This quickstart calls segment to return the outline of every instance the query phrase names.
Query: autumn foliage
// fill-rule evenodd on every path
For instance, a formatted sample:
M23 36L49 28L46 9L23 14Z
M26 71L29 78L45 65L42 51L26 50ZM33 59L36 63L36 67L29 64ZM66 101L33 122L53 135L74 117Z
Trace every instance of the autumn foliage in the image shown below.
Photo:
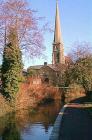
M21 86L18 95L17 93L16 101L16 105L17 109L21 108L34 107L38 105L38 104L43 102L45 98L45 100L51 99L55 100L56 99L61 99L61 93L59 89L52 86L44 85L46 84L37 85L33 85L31 84L30 86L30 83L23 83L25 84L21 84Z
M9 102L7 102L5 98L0 94L0 117L6 114L7 113L11 112L13 110L12 106L10 106Z

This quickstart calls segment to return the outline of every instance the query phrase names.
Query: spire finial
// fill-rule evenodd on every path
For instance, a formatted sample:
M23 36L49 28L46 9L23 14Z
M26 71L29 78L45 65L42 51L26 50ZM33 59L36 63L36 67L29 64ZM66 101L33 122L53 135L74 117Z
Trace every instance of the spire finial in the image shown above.
M56 3L58 3L58 0L56 0Z

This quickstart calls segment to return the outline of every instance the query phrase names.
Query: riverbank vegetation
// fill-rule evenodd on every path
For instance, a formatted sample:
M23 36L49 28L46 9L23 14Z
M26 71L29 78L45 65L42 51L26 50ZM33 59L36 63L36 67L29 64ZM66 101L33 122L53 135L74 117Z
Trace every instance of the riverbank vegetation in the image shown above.
M29 107L34 109L35 108L39 105L51 102L55 100L60 100L61 98L61 93L59 89L54 87L55 86L51 86L45 85L44 84L37 86L38 85L33 85L29 86L31 85L27 83L21 83L19 90L15 97L15 101L14 99L12 103L10 100L10 102L6 100L4 96L2 95L0 95L0 105L1 103L0 112L0 116L1 116L9 112L21 110L26 109Z
M60 100L61 99L61 95L60 90L56 88L53 86L49 86L44 84L40 85L36 86L38 85L32 85L25 83L27 84L22 84L18 94L17 93L16 100L16 109L22 109L20 108L24 109L28 107L28 106L33 107L38 106L36 105L40 104L48 102L47 103L50 101L58 99Z
M71 99L80 97L85 95L89 95L91 99L92 93L92 48L91 44L90 44L87 42L82 42L78 44L77 43L77 47L76 45L72 48L74 48L70 54L70 56L73 62L72 65L70 65L63 75L63 83L65 87L69 87L69 88L66 93L65 96Z
M0 117L3 116L8 113L13 111L13 109L9 102L3 97L4 96L0 94Z
M5 0L7 1L2 0L0 3L0 49L0 54L3 56L2 61L2 66L0 66L0 92L1 94L0 99L0 103L3 105L0 107L1 112L5 110L6 110L7 113L12 107L14 111L15 109L17 96L20 90L22 82L26 80L25 79L22 74L23 68L22 58L27 55L28 56L30 56L30 58L40 56L43 52L45 48L43 44L44 44L43 41L44 41L43 36L44 31L46 31L46 26L44 26L41 28L39 28L39 23L42 18L35 15L36 11L34 11L29 7L29 3L26 2L26 0L15 0L9 1L11 0Z

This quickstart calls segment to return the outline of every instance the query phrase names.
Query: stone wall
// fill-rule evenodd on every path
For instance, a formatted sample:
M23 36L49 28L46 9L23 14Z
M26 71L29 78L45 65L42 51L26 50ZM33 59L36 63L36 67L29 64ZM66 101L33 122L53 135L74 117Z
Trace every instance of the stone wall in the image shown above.
M43 80L43 83L47 77L49 81L49 85L50 84L56 85L57 81L57 76L55 71L48 66L43 66L40 70L39 72Z

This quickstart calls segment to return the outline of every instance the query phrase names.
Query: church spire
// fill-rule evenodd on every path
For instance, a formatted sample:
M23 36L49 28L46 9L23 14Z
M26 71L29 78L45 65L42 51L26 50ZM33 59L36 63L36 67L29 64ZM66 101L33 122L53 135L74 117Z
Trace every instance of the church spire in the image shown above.
M65 64L64 50L62 37L61 34L61 29L60 20L59 9L58 4L58 0L56 0L56 10L55 25L54 38L53 47L52 62L54 64Z
M56 13L55 22L55 26L54 39L54 43L62 43L61 35L61 31L60 18L59 9L58 4L58 0L56 0Z

